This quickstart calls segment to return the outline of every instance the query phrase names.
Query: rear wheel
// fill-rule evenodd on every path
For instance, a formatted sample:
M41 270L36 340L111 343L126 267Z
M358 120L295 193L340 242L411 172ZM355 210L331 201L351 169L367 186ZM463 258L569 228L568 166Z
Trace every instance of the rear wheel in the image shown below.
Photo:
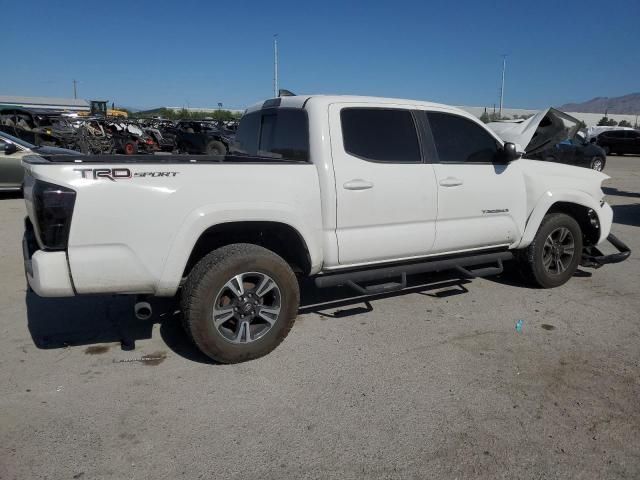
M553 288L564 284L572 277L578 267L582 253L582 233L579 225L574 218L562 213L553 213L545 216L533 241L522 253L520 260L521 270L525 277L537 286L544 288Z
M224 363L235 363L257 358L270 352L280 344L292 327L296 317L299 303L299 288L296 276L287 263L276 254L260 246L249 244L233 244L211 252L196 265L189 275L182 292L182 309L187 332L201 351L212 359Z
M137 146L135 142L131 141L128 141L123 144L123 150L126 155L133 155L138 152L137 151Z
M226 155L227 151L226 146L222 142L213 140L215 141L211 141L207 144L206 151L207 155Z
M603 157L599 156L594 156L591 161L590 166L590 168L596 171L602 171L604 168L605 163L605 159Z

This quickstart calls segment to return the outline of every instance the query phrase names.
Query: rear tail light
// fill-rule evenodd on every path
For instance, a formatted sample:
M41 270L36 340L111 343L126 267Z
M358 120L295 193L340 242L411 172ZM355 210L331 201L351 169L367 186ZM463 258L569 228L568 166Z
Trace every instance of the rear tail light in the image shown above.
M49 250L63 250L67 248L69 233L76 194L74 190L46 182L36 180L32 193L36 235L42 247Z

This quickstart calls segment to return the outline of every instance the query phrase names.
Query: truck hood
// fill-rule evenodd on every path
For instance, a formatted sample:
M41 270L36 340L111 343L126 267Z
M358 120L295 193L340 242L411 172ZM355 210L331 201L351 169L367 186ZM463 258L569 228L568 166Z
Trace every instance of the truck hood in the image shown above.
M563 112L553 108L548 108L525 120L519 120L496 122L491 122L487 124L502 140L519 145L526 154L531 154L549 147L567 139L573 138L579 129L579 121Z

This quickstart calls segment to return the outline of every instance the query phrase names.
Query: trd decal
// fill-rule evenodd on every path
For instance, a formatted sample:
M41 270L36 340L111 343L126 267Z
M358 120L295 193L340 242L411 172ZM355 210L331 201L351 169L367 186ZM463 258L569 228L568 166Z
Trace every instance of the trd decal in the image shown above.
M86 178L98 180L99 179L107 179L114 181L128 179L135 177L149 177L153 178L158 177L174 177L180 172L162 171L153 171L133 172L133 174L129 168L99 168L95 169L88 168L84 169L74 169L74 171L80 172L82 178Z

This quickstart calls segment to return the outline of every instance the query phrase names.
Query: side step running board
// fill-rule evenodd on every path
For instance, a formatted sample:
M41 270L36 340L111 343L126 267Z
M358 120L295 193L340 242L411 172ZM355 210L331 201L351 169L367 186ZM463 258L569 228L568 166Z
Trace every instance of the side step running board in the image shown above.
M407 285L406 276L412 274L443 271L455 269L461 273L467 278L472 278L500 274L503 270L503 261L511 260L514 256L510 251L503 252L482 254L466 257L460 257L416 263L404 264L353 271L343 273L325 274L316 277L314 281L317 288L322 288L345 285L352 287L361 294L376 294L404 289ZM391 282L363 287L357 283L386 279L400 276L400 282ZM468 267L486 265L496 263L496 266L485 267L473 269Z
M468 269L459 265L454 268L466 277L466 278L473 279L473 278L497 275L504 271L502 259L497 259L497 266L493 267L487 267L475 269Z

